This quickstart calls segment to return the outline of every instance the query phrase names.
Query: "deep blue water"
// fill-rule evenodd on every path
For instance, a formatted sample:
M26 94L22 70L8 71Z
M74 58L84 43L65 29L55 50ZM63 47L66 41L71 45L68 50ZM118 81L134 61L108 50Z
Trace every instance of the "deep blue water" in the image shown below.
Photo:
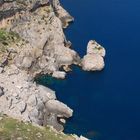
M140 0L66 0L61 0L64 7L74 16L75 20L65 31L68 40L69 40L73 43L73 47L82 57L85 53L87 44L90 39L94 39L106 48L107 52L106 60L106 66L104 70L100 72L85 72L78 68L73 66L73 72L70 72L65 80L61 81L57 80L48 82L48 80L42 78L40 82L45 85L48 85L55 90L58 98L69 106L74 110L74 116L68 120L66 127L65 132L70 133L75 133L79 135L81 134L93 140L140 140Z

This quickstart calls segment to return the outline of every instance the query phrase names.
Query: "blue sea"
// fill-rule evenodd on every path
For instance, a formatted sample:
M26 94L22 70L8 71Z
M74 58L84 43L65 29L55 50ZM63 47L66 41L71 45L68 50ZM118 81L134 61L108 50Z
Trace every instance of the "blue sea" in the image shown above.
M72 118L68 119L65 128L65 133L74 133L85 136L93 140L140 140L140 0L65 0L61 0L61 4L67 9L76 20L65 30L66 38L72 42L72 48L76 50L80 55L81 57L85 54L88 41L94 39L107 49L107 54L105 60L106 65L104 70L100 72L85 72L73 65L73 71L68 74L65 80L56 80L49 77L42 77L39 82L44 85L46 85L55 90L59 100L65 103L74 110L74 114Z

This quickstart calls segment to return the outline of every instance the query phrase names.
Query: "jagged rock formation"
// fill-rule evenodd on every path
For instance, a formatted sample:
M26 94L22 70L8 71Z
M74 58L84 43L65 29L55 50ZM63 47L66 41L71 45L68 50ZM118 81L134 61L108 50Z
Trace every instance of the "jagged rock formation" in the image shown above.
M81 65L84 70L100 70L104 67L104 63L103 58L105 55L105 51L100 45L93 41L89 42L87 50L87 55L81 60L77 52L70 48L71 44L66 38L63 32L63 28L67 27L69 22L75 20L69 14L60 4L59 0L0 0L0 80L0 112L6 114L15 118L30 122L41 125L50 125L59 131L63 131L63 123L65 123L64 119L72 116L73 110L67 106L56 99L55 92L45 87L38 85L34 82L34 78L39 75L43 74L47 74L51 75L56 78L64 79L66 75L66 71L70 70L69 66L73 64Z
M60 17L64 20L64 18L66 23L73 19L60 5L59 1L55 0L52 1L46 0L35 1L35 0L30 1L26 0L25 1L21 0L4 0L0 2L0 16L1 14L0 23L0 29L1 27L0 36L0 97L0 112L6 114L15 118L30 122L41 125L51 125L59 131L63 130L63 126L61 122L62 118L68 118L72 116L73 111L68 107L64 104L56 100L55 92L45 87L37 85L33 80L37 75L42 74L51 74L55 77L60 78L64 78L66 73L58 70L64 66L66 67L74 63L78 63L79 58L76 52L67 47L67 41L63 32L63 26Z
M18 53L18 55L15 60L17 67L25 69L30 69L30 71L36 75L36 74L40 73L45 74L49 72L52 73L57 70L58 72L60 67L73 64L74 63L79 63L79 57L77 53L73 50L69 49L71 48L66 47L68 43L63 32L62 27L62 20L67 24L74 19L61 7L60 2L56 0L50 1L46 0L38 2L34 1L33 0L32 4L28 3L28 1L24 1L21 6L21 1L14 1L10 3L9 2L7 7L11 7L16 4L16 8L12 11L16 13L12 14L11 9L10 9L9 13L11 14L10 16L1 20L1 24L2 24L0 27L9 27L11 31L18 33L20 37L24 39L29 44L24 45L23 49L20 48L17 53ZM19 11L17 8L17 7L23 10ZM28 6L26 9L24 5ZM5 12L3 12L4 14L5 16ZM6 3L2 4L5 5ZM48 5L51 4L53 5ZM34 6L37 5L39 6Z
M10 67L5 67L4 72L0 74L1 81L0 82L0 87L1 85L0 92L0 112L4 114L6 114L12 117L26 121L41 125L52 125L59 131L63 130L63 127L57 121L62 118L68 118L72 116L73 111L68 107L64 104L56 100L55 92L51 90L46 87L39 85L35 85L37 84L32 82L34 81L30 81L30 76L24 71L19 70L15 65L11 65ZM55 118L55 120L52 124L52 118Z
M87 53L83 58L81 63L82 67L83 70L88 71L99 71L103 69L105 65L104 63L104 59L103 59L105 56L105 49L95 41L91 40L91 42L90 40L87 46Z
M60 4L59 0L1 0L0 3L0 28L4 27L8 25L15 24L13 23L17 24L17 22L25 20L29 20L28 17L31 14L28 12L33 12L40 7L43 7L51 5L51 8L52 6L54 12L59 18L62 21L63 27L67 27L69 22L75 20L69 14Z

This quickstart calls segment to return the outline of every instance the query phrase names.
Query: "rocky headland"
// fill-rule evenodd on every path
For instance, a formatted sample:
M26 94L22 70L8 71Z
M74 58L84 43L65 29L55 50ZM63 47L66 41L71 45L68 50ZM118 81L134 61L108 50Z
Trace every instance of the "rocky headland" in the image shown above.
M63 8L58 0L0 0L0 113L5 114L11 117L28 122L40 125L45 126L49 125L54 127L58 131L63 131L63 124L65 123L65 119L71 117L73 113L73 110L63 103L57 100L55 93L55 91L41 85L37 85L34 79L39 76L45 74L50 75L56 78L64 79L67 71L71 70L70 66L74 64L75 65L81 66L83 70L90 71L102 70L104 67L104 63L105 49L101 46L95 41L89 41L87 48L87 54L81 59L76 51L75 51L70 48L71 42L67 40L63 32L63 28L66 28L70 22L75 19Z

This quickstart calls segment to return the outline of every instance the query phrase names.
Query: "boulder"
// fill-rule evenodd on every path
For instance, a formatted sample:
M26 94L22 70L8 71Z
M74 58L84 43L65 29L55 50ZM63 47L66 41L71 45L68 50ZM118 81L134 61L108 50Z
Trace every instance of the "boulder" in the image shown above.
M52 75L52 77L60 79L65 79L66 73L67 72L61 71L54 71Z
M98 54L103 57L105 57L106 52L104 48L99 44L95 41L94 40L90 40L88 43L87 48L87 54Z
M71 44L70 42L67 42L62 27L64 28L69 24L67 23L73 20L73 19L65 9L60 5L59 0L21 0L17 1L13 0L3 0L0 4L1 4L0 9L5 10L0 13L1 17L0 19L3 19L5 24L0 26L0 27L8 28L10 31L18 33L19 42L13 42L14 46L10 43L10 50L8 49L10 53L3 58L0 65L5 68L0 70L0 80L1 78L0 87L0 111L7 115L21 120L30 122L41 125L44 125L44 120L46 120L46 124L54 126L58 131L63 129L62 123L66 123L64 119L72 116L73 110L66 105L61 102L56 100L55 92L43 86L39 86L35 83L33 83L33 79L40 74L52 74L54 77L64 79L66 74L65 72L58 70L63 67L63 69L67 71L69 70L69 66L73 64L81 64L81 60L79 56L75 51L70 48ZM49 2L52 4L49 6L45 6ZM9 66L13 63L14 67ZM6 64L9 67L4 67ZM37 7L39 3L40 7Z
M31 106L33 107L37 105L37 99L35 95L33 94L30 96L29 97L27 103Z
M65 117L68 118L72 116L73 112L73 110L68 107L68 106L61 102L57 100L50 100L46 103L46 107L51 113L56 114L57 114L57 116Z
M21 66L23 66L21 67L27 69L30 68L33 62L33 58L31 57L24 57L23 61Z
M40 85L38 85L38 89L40 93L40 97L45 104L48 100L55 100L56 98L55 91L52 90L44 86Z
M68 23L74 21L74 19L61 5L59 1L60 0L50 0L50 2L55 10L56 15L58 16L62 23L63 28L65 28L70 24Z
M30 55L29 57L26 53L27 50L24 51L26 52L22 52L17 55L14 60L15 60L15 64L18 68L27 69L28 69L32 66L33 62L34 61L35 61L33 57ZM30 49L30 51L31 51L31 50Z
M56 46L54 54L55 54L56 58L56 60L60 66L65 65L70 65L74 63L75 63L76 59L77 57L78 59L77 54L74 50L73 50L64 46Z
M88 71L99 71L103 69L105 65L104 62L103 57L101 57L101 56L97 54L94 54L90 55L92 54L87 54L87 56L86 54L82 60L82 64L81 62L82 68L83 70Z
M93 40L89 41L89 42L87 46L87 53L83 58L81 62L82 69L86 71L99 71L103 69L105 65L104 60L105 55L106 53L104 48L95 41Z

